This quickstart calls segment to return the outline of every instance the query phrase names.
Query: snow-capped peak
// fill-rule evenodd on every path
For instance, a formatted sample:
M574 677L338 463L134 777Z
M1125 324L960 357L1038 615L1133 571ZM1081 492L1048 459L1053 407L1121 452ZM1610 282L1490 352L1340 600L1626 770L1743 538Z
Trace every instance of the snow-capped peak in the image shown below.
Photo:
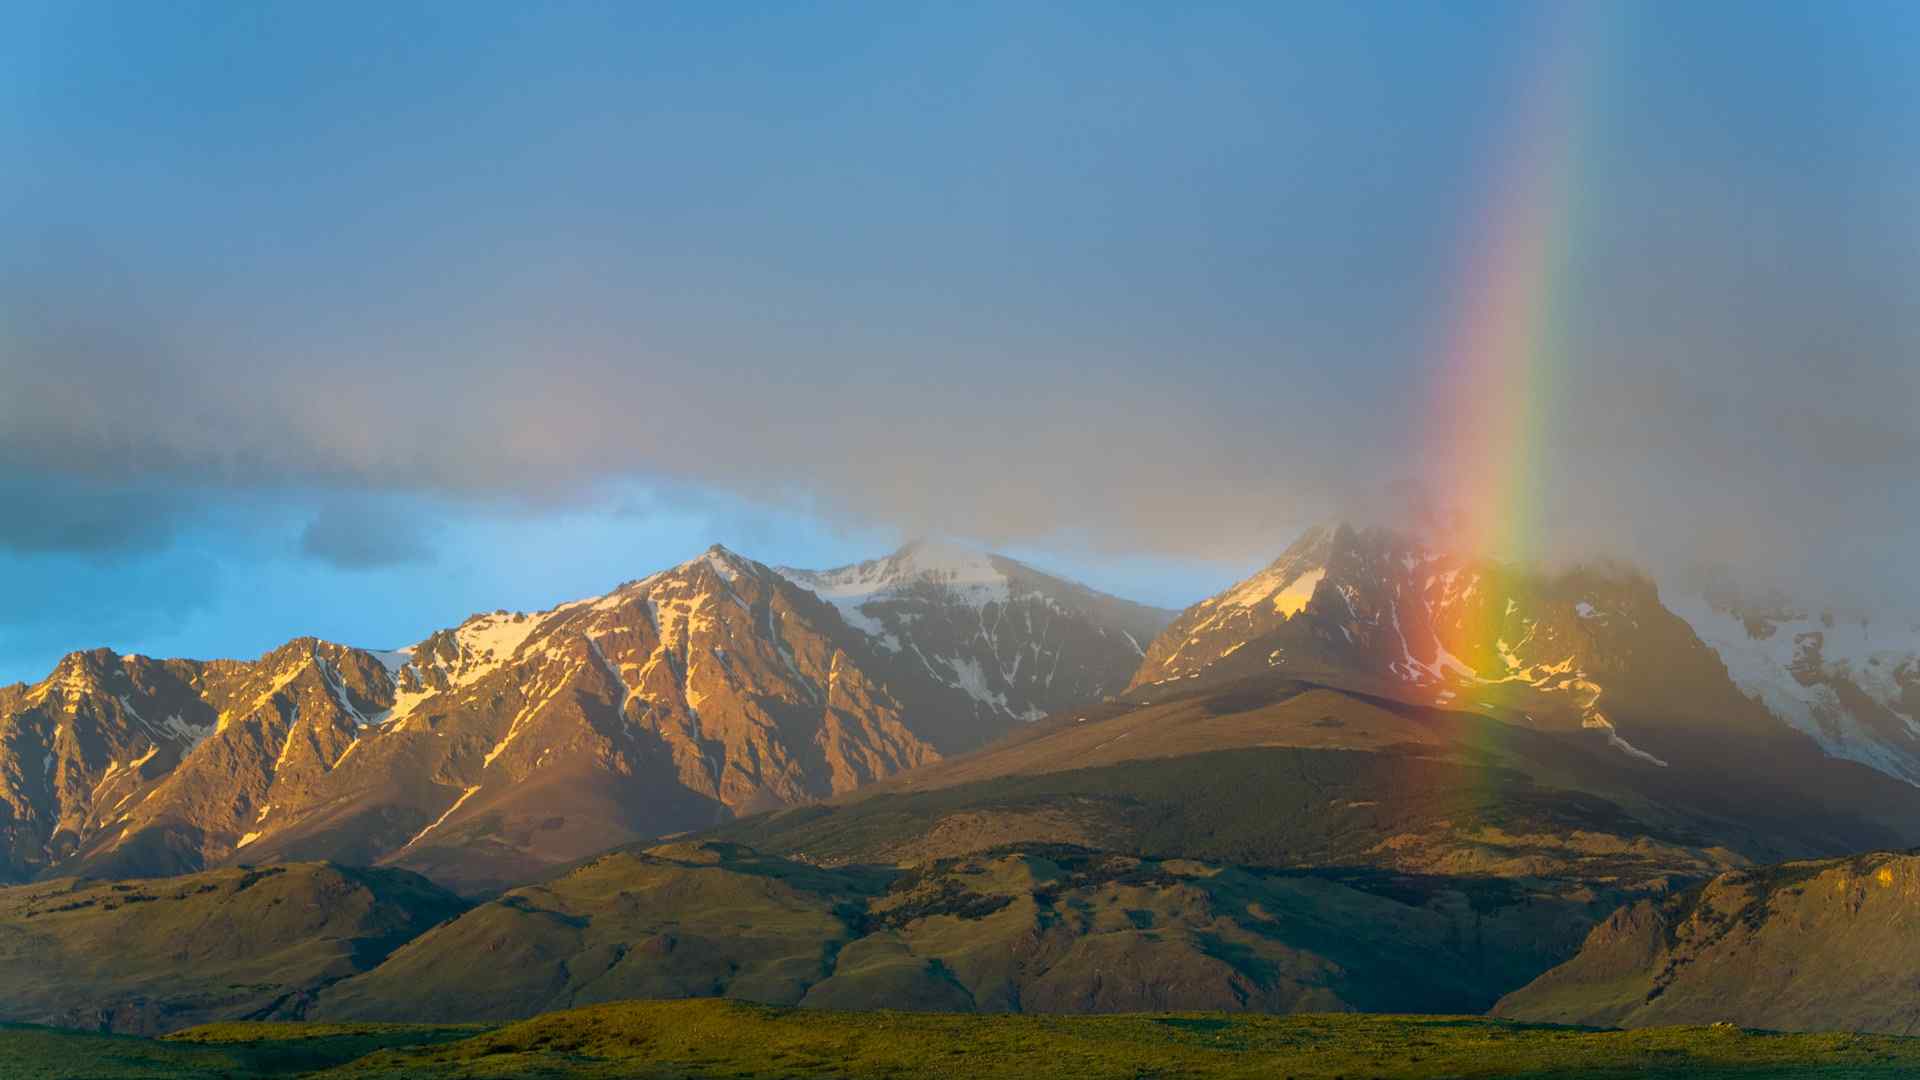
M879 627L859 610L868 603L916 586L934 586L950 590L956 600L980 609L991 603L1008 601L1011 589L1007 574L997 564L997 558L985 552L947 541L921 540L906 545L887 556L820 572L780 567L777 572L838 607L849 622L877 635Z
M703 564L709 567L724 580L730 583L737 581L741 574L750 570L749 561L720 544L715 543L699 556L677 568L681 571L691 570Z

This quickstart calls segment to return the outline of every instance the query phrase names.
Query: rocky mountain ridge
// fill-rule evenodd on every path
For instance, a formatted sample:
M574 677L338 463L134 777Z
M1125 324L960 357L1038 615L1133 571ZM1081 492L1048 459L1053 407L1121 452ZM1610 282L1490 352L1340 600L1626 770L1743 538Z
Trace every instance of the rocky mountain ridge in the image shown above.
M1149 695L1183 681L1223 681L1265 670L1333 681L1414 702L1486 712L1517 724L1545 729L1596 731L1621 752L1652 767L1664 767L1671 755L1723 735L1810 738L1828 755L1859 762L1911 783L1920 783L1920 633L1774 605L1759 611L1721 593L1666 589L1630 567L1597 564L1543 572L1444 550L1407 534L1339 525L1312 528L1265 570L1186 611L1150 647L1129 689Z
M482 613L398 652L375 652L301 638L254 661L156 661L102 651L71 655L42 683L0 688L0 877L18 880L63 869L96 874L173 873L234 860L331 859L352 863L399 862L468 888L505 884L620 843L711 824L740 813L810 801L978 744L1069 696L1120 685L1138 654L1127 638L1154 614L992 556L972 557L999 577L999 593L974 599L923 573L890 576L849 617L784 575L717 546L685 564L540 613ZM862 605L899 630L890 647L860 624Z

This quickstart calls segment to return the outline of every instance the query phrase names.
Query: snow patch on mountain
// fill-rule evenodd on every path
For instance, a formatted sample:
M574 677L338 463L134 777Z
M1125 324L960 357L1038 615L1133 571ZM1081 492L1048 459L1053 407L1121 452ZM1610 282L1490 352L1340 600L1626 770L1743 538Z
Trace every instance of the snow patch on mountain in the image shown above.
M835 607L848 623L894 653L902 650L899 638L865 609L876 602L893 599L909 589L933 587L945 591L951 601L979 610L993 603L1006 604L1011 597L1010 581L987 553L949 543L921 540L889 556L826 571L779 567L775 571Z
M363 650L381 664L390 676L398 674L400 670L412 662L413 647L409 647L396 650Z
M179 714L172 714L162 719L161 726L169 735L183 744L186 750L196 747L215 732L215 724L195 724L188 722Z
M460 626L454 633L463 650L471 653L483 663L491 662L495 664L509 660L539 625L539 620L524 613L516 612L476 616Z
M1667 597L1668 607L1688 621L1697 635L1719 655L1737 686L1793 727L1815 739L1830 755L1859 762L1920 785L1920 721L1901 682L1920 682L1920 632L1901 633L1897 626L1857 617L1847 619L1782 609L1760 615L1744 614L1695 592ZM1839 685L1849 682L1903 724L1898 731L1877 730L1844 701Z
M474 785L466 788L450 807L429 825L411 838L400 850L404 851L417 843L443 823L480 789L480 785Z

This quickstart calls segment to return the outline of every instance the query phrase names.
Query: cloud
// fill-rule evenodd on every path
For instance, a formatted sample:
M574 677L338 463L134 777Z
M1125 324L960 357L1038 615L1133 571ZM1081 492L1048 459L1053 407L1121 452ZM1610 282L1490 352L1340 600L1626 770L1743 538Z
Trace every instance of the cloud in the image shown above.
M72 477L42 472L37 475L0 475L0 550L21 553L75 553L101 558L157 549L168 543L182 517L190 511L191 497L176 492L148 490L104 484L90 477Z
M1500 513L1537 553L1618 555L1659 569L1709 559L1762 579L1920 603L1920 578L1902 557L1920 531L1920 330L1900 286L1920 278L1910 187L1913 124L1853 131L1873 102L1903 121L1902 64L1828 61L1756 15L1735 46L1683 13L1653 19L1614 98L1561 229L1569 270L1548 310L1510 313L1552 327L1529 371L1496 371L1465 392L1499 404L1522 431L1495 461L1449 457L1467 417L1450 413L1448 331L1471 291L1463 277L1490 118L1512 94L1486 77L1525 49L1522 30L1432 12L1427 34L1385 33L1362 14L1226 33L1199 14L1129 40L1042 21L1026 28L1045 73L991 48L955 60L944 41L999 41L992 26L833 57L833 75L760 87L707 77L696 53L609 64L586 109L580 85L491 69L484 52L413 56L364 84L412 105L312 116L325 103L267 55L235 49L307 124L291 139L281 109L175 104L154 187L95 178L130 129L80 124L102 103L47 93L42 169L20 219L84 225L0 231L0 544L18 550L124 551L165 546L187 491L234 499L291 491L316 500L299 550L338 567L386 567L428 557L431 528L324 500L338 494L564 508L626 478L812 509L839 523L1178 559L1242 560L1278 552L1304 523L1336 515L1405 521L1460 497ZM1817 102L1773 77L1783 57L1816 67L1790 85L1824 87ZM73 70L117 69L76 41ZM658 69L658 84L627 88L612 72ZM511 108L478 94L518 86ZM144 119L145 98L106 103ZM535 64L534 42L501 53Z
M57 340L11 356L1 377L34 393L0 402L0 546L29 551L122 551L162 547L194 497L344 491L537 508L591 500L606 482L632 478L811 509L852 526L967 535L1032 548L1058 536L1109 553L1239 561L1279 551L1304 523L1337 515L1399 522L1431 511L1450 470L1484 466L1441 457L1452 417L1430 413L1437 356L1394 353L1356 333L1370 359L1351 366L1277 345L1260 364L1187 354L1179 363L1138 356L1122 341L1063 344L1002 331L957 343L933 329L911 355L891 355L891 333L842 331L830 355L745 323L694 329L662 315L655 331L687 341L659 348L624 306L592 295L562 303L536 290L522 298L531 315L473 326L435 325L436 341L377 327L347 346L304 345L298 358L238 361L234 345L214 336L155 383L140 351L73 350ZM1522 502L1504 507L1540 553L1617 555L1659 568L1713 558L1759 578L1914 599L1920 584L1870 549L1919 534L1913 368L1885 359L1835 384L1764 345L1676 342L1688 355L1676 362L1656 340L1565 345L1550 385L1511 406L1535 411L1533 441L1512 446L1542 481ZM299 536L302 553L344 568L382 568L429 556L417 521L326 503ZM1875 346L1887 358L1916 354L1916 344L1893 336ZM1867 565L1903 576L1895 582L1863 580ZM1490 474L1485 499L1510 498ZM619 327L589 335L552 328Z
M428 561L433 553L424 535L426 525L420 518L376 503L330 501L307 523L299 538L300 553L343 570L380 569Z

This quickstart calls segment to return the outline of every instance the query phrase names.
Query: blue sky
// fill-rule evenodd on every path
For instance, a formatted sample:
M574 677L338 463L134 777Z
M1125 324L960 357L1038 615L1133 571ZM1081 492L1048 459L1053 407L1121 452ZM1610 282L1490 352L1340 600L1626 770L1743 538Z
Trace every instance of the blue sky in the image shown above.
M769 507L710 492L625 485L559 508L406 496L340 498L307 492L213 498L160 545L112 552L0 552L0 579L8 582L10 619L0 620L0 682L38 680L59 656L82 644L161 656L253 656L297 634L312 634L373 649L403 646L479 610L539 610L564 600L602 593L621 582L688 560L715 541L773 565L828 567L884 553L903 542L897 530L848 527L798 507ZM1088 553L1085 546L1063 537L1050 546L1007 548L1011 554L1125 594L1177 607L1244 574L1249 567L1163 557L1136 559ZM313 526L344 505L340 518L369 543L317 548Z
M1336 515L1395 519L1415 500L1433 399L1427 387L1505 134L1553 29L1581 11L1551 4L119 4L0 4L0 661L0 680L38 677L66 649L101 644L159 654L252 655L298 632L392 645L481 609L543 605L681 560L717 539L767 561L825 564L866 557L923 532L972 537L1130 596L1177 606L1270 559L1305 523ZM1906 294L1920 273L1920 14L1909 4L1613 3L1574 19L1593 74L1580 108L1578 196L1562 222L1575 273L1537 454L1547 493L1529 512L1564 555L1610 554L1662 569L1708 560L1828 595L1913 602L1920 324Z

